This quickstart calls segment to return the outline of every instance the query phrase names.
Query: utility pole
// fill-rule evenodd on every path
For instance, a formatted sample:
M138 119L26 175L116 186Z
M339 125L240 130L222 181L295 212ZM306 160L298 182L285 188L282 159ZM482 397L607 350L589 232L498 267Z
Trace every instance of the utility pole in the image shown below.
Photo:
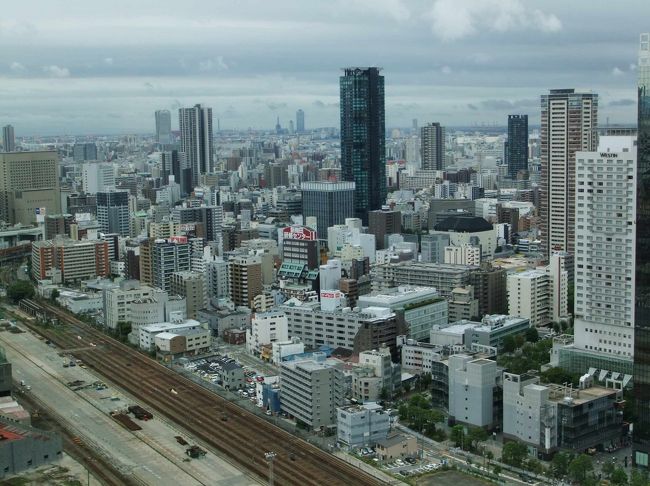
M267 452L266 454L265 452L265 457L269 464L269 486L274 486L273 467L274 460L277 455L275 452Z

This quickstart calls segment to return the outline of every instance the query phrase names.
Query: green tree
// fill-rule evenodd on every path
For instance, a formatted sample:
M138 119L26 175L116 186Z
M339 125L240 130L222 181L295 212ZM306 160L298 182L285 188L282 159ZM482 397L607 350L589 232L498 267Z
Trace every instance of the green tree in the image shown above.
M29 281L19 280L10 285L7 289L7 296L11 299L14 304L19 302L21 300L27 298L27 299L32 298L35 294L35 290L32 284Z
M612 473L616 470L616 466L612 462L608 461L606 461L603 465L601 469L603 474L604 474L609 478L611 477Z
M552 367L541 374L542 381L548 383L555 383L559 384L568 383L576 383L579 379L579 375L570 373L559 367Z
M630 486L648 486L649 483L648 470L632 469L632 472L630 480Z
M610 476L610 481L615 485L628 485L628 478L627 473L623 469L619 467L614 470Z
M526 341L530 342L535 343L540 340L539 339L539 333L536 327L532 327L528 328L525 334Z
M400 421L402 421L407 420L408 416L408 406L405 404L401 404L398 409L399 417Z
M404 394L408 394L410 392L411 388L411 384L408 382L406 382L403 387L404 393Z
M488 463L490 463L490 461L494 459L494 455L492 451L490 450L486 450L485 455L486 460L487 458Z
M593 470L593 464L591 458L585 454L581 454L572 460L569 465L568 470L569 475L571 479L582 484L587 480L588 473Z
M534 458L529 458L526 462L526 469L531 472L538 475L543 473L544 469L542 463L538 460Z
M557 452L554 456L551 462L550 468L553 476L558 479L563 477L568 474L568 467L571 460L570 455L562 452Z
M515 467L521 467L528 454L528 450L526 445L516 442L508 442L503 446L502 453L502 462L511 465Z
M466 440L469 444L470 448L475 451L477 450L480 442L484 442L488 438L488 434L486 430L480 427L471 427L468 431Z
M56 300L60 295L60 293L58 289L53 289L50 294L50 300L53 302L57 301Z
M380 391L379 395L379 399L382 400L388 400L390 397L387 387L384 386Z
M515 340L517 350L518 349L522 347L525 344L526 340L524 336L520 335L516 335L514 338Z
M130 322L118 321L114 332L116 337L121 341L127 341L128 335L132 330L132 326Z
M493 470L494 474L498 477L502 471L502 469L500 465L498 464L494 464L493 466Z
M464 426L460 425L455 425L457 426L452 427L451 431L450 438L454 443L456 447L465 446L465 439L464 437L465 433Z
M515 339L512 335L508 335L504 337L503 342L503 351L507 353L514 352L516 349L516 344Z

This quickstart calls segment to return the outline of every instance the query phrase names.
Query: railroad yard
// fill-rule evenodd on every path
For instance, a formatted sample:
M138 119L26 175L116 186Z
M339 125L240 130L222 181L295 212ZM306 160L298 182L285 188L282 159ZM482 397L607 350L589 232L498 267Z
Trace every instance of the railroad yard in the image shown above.
M120 443L145 432L153 447L172 448L173 454L189 456L187 449L173 438L180 435L192 436L200 442L199 449L208 451L205 457L195 449L198 459L191 459L190 465L203 464L217 453L261 480L268 480L270 465L267 458L271 455L273 474L276 484L291 485L374 485L382 482L347 463L301 440L170 370L131 348L116 341L58 308L46 303L30 301L32 312L58 320L59 324L45 327L26 320L25 325L45 338L91 370L81 370L79 366L63 368L61 357L53 350L58 363L48 363L46 356L39 355L37 366L43 374L55 369L61 374L94 371L98 375L89 375L84 381L92 384L99 381L109 386L105 389L100 384L74 392L64 384L72 380L66 376L62 387L66 393L83 395L104 394L95 398L103 404L102 418L111 422L110 412L128 407L133 401L154 414L154 420L139 421L130 416L143 430L131 432L125 428L108 427L121 432ZM174 478L169 484L252 484L251 478L240 475L221 478L188 478L188 482L173 474L151 473L146 482L152 484L165 484L165 479ZM155 443L162 440L160 428L153 426L161 415L183 432L164 432L165 445ZM127 392L131 400L118 406L112 399L116 383ZM124 451L125 458L148 466L153 458L144 458L141 453L129 454ZM10 342L28 334L7 334L3 338ZM221 473L224 468L222 464L210 470ZM38 383L35 376L26 378ZM47 348L43 341L35 340Z
M188 447L195 445L184 432L162 417L156 416L149 420L139 420L128 408L139 403L136 399L95 374L82 360L70 366L69 352L47 345L43 339L38 339L32 332L18 333L1 332L0 341L13 365L16 382L24 382L23 394L56 412L59 419L67 429L72 429L79 443L106 458L112 463L123 478L132 478L134 484L232 484L243 486L258 484L256 479L245 474L219 456L212 454L193 460L187 453ZM110 415L116 413L124 416L138 427L133 431ZM179 435L188 438L188 446L180 445L174 437ZM80 340L75 338L78 344L68 350L81 349ZM125 484L118 481L110 484Z

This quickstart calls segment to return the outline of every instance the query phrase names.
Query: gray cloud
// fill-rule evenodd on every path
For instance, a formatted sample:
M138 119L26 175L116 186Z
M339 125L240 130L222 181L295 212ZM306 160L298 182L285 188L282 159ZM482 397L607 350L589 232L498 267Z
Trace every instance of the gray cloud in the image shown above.
M637 102L636 100L632 99L620 99L618 100L613 100L608 103L607 106L612 107L636 106Z

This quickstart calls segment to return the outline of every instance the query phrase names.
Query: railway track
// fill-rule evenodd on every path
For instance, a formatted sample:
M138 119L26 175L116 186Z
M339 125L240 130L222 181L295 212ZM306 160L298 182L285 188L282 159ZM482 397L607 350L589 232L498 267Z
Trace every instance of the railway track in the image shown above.
M376 485L382 482L349 464L296 437L166 368L131 348L109 337L62 310L47 303L31 302L67 325L56 330L25 321L26 326L53 342L117 385L123 388L143 403L180 425L193 435L240 467L263 479L268 477L269 467L264 453L274 452L273 470L277 484L290 485ZM90 342L96 346L87 347Z

